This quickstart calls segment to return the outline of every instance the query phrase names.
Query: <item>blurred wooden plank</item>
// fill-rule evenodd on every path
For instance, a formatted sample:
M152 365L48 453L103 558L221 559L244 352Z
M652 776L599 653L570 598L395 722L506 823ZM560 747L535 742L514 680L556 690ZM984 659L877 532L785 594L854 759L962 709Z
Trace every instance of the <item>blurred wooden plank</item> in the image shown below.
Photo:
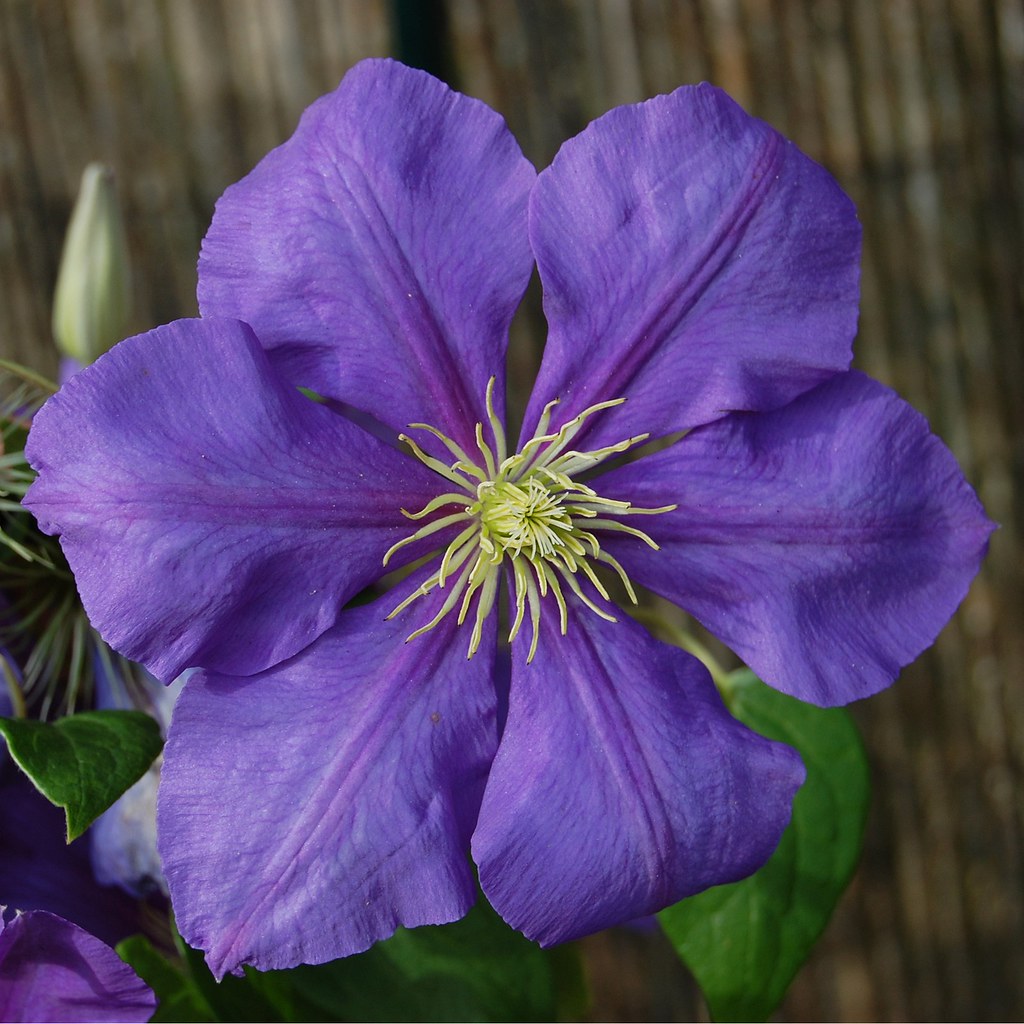
M388 0L5 0L0 5L0 113L3 129L0 169L0 264L6 301L0 303L0 335L7 351L28 363L52 370L48 310L63 232L82 168L93 159L112 164L119 180L136 271L134 330L195 312L195 260L216 197L292 131L302 110L318 95L335 86L350 65L365 56L387 54L391 42Z

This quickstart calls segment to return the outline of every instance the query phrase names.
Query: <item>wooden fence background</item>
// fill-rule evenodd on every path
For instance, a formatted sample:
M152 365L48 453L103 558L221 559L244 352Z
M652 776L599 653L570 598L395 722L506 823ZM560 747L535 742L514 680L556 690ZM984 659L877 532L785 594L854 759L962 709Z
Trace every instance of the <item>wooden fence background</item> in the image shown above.
M858 365L896 388L927 415L958 456L1000 528L981 578L940 642L888 692L855 708L873 764L876 792L863 863L823 940L780 1011L783 1020L1006 1020L1024 1016L1024 864L1021 784L1024 753L1024 608L1021 565L1024 356L1022 337L1022 193L1024 189L1024 8L1019 0L358 0L0 0L0 353L52 372L48 310L62 237L82 166L99 158L116 168L126 209L135 270L134 330L195 313L195 257L217 195L292 131L301 110L363 56L392 54L428 66L503 112L533 162L546 165L561 142L607 108L708 78L830 168L859 204L866 242ZM622 933L586 941L596 1020L691 1019L704 1013L691 982L658 938ZM534 298L516 329L533 361L544 327Z

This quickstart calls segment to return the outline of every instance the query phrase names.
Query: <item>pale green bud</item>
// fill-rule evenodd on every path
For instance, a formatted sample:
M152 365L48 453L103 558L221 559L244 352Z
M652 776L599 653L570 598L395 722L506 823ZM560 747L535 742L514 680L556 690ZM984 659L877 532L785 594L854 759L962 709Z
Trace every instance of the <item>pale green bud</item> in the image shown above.
M92 362L124 337L129 314L130 284L128 248L112 170L98 163L86 166L65 240L54 298L52 327L56 343L61 352L84 365Z

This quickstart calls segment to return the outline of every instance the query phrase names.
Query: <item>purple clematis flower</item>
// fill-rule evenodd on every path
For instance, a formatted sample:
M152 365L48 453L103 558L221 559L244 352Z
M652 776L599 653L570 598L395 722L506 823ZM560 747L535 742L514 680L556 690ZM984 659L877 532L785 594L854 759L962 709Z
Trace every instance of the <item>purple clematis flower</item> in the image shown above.
M294 136L221 197L199 261L200 320L180 321L126 341L68 383L36 417L27 454L40 473L26 501L45 531L59 533L90 617L109 643L165 680L198 665L179 699L165 752L159 816L161 851L179 926L219 975L247 963L266 970L359 952L398 927L457 920L475 899L471 854L488 899L509 924L547 945L653 912L703 888L747 875L772 853L804 774L795 752L754 735L729 715L701 662L656 640L610 603L608 587L645 586L677 602L725 639L770 685L818 704L841 704L878 691L934 639L968 590L992 528L949 452L897 395L849 368L857 312L859 230L852 204L826 172L716 89L703 85L609 112L564 146L550 167L537 176L496 113L424 74L387 61L365 61L306 112ZM535 265L543 283L550 336L517 446L504 433L504 362L509 324ZM384 565L413 571L370 603L348 602L384 575ZM498 604L507 602L510 654L499 645Z
M29 911L6 922L0 907L0 1019L9 1022L111 1022L148 1021L156 1008L155 994L111 948L77 925L46 911Z

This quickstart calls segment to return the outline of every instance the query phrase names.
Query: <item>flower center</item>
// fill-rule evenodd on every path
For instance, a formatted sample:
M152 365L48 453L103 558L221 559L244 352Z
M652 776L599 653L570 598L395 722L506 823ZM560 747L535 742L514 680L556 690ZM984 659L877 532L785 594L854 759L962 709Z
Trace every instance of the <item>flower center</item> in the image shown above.
M647 440L646 433L594 451L581 452L568 448L585 421L595 413L621 404L624 399L600 403L585 410L555 432L547 433L555 400L545 407L534 435L517 454L507 457L504 430L493 408L494 377L490 379L485 398L493 444L485 443L483 424L476 424L476 441L480 457L472 457L435 427L424 424L409 425L437 436L456 460L449 465L428 455L407 435L399 435L420 461L460 489L440 494L417 513L403 512L410 520L422 520L445 509L449 510L395 545L384 555L384 565L400 548L459 523L464 526L447 547L437 569L390 613L392 619L419 598L439 588L449 592L436 616L409 636L408 641L430 630L458 606L458 624L464 624L475 604L468 656L479 650L484 622L494 608L504 564L511 570L515 596L515 614L508 638L511 643L519 633L528 610L533 630L527 664L536 654L543 599L550 591L558 608L562 635L567 631L566 587L592 612L611 622L616 617L585 592L578 577L583 576L606 603L610 597L594 568L605 564L619 576L632 603L637 603L633 588L621 564L600 546L600 532L628 533L657 550L657 544L645 533L618 520L624 516L658 514L673 510L675 505L652 509L635 508L628 502L603 498L574 477Z
M477 494L480 505L481 539L486 536L496 548L502 548L513 557L518 557L527 549L526 557L532 560L555 557L573 531L572 517L558 495L535 476L521 483L487 481L479 485Z

